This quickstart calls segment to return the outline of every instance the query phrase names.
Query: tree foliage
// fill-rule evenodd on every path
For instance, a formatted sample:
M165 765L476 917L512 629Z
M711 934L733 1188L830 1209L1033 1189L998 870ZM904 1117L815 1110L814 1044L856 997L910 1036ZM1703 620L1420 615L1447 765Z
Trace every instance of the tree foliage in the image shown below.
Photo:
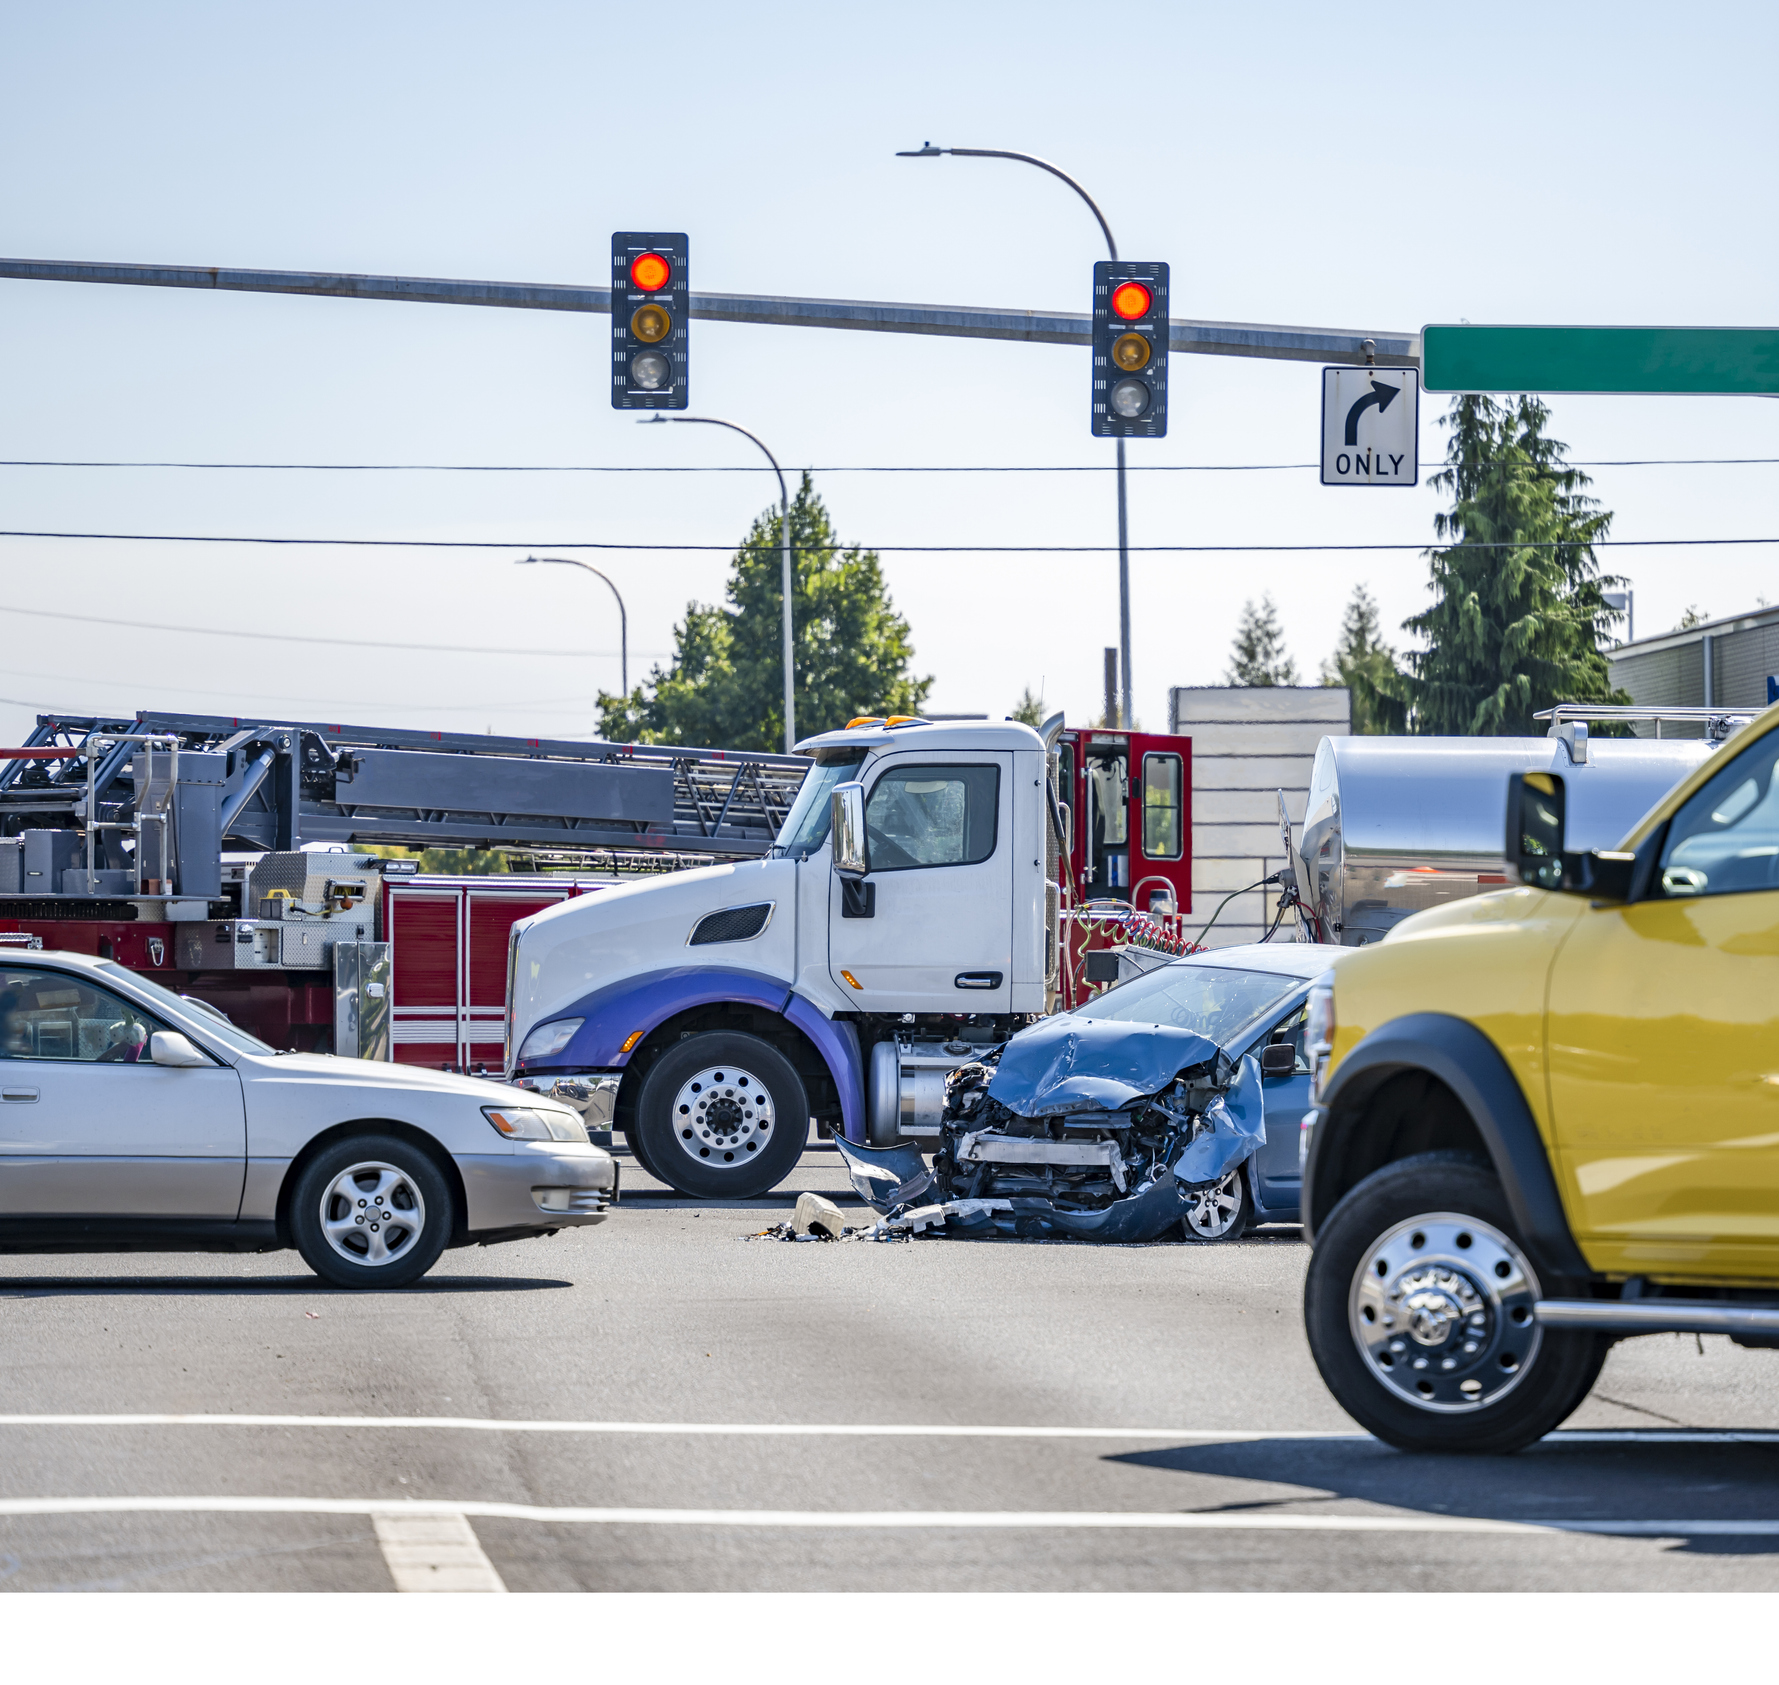
M1226 683L1239 686L1295 686L1299 681L1295 663L1286 650L1276 607L1270 595L1265 594L1258 609L1252 600L1245 602L1236 633Z
M1348 687L1351 697L1351 729L1356 734L1402 733L1406 723L1406 705L1402 699L1404 675L1398 665L1393 648L1382 641L1378 606L1365 584L1357 584L1343 616L1337 648L1322 668L1322 684Z
M1027 685L1009 717L1014 720L1028 725L1035 729L1041 727L1046 716L1044 696L1036 693Z
M692 602L675 632L675 655L668 669L657 668L626 697L600 693L601 733L609 740L782 751L784 740L783 698L781 516L776 507L757 518L734 559L723 607ZM793 618L796 727L800 737L837 729L859 714L917 714L934 680L912 677L910 630L887 596L877 553L842 545L806 473L789 509L793 555Z
M1561 701L1629 702L1628 696L1612 688L1601 643L1608 627L1623 615L1604 604L1603 590L1625 582L1600 572L1592 545L1608 531L1612 516L1584 493L1589 477L1563 463L1565 445L1545 435L1548 407L1531 395L1505 402L1472 394L1456 398L1444 421L1450 432L1445 466L1428 484L1453 495L1453 507L1435 517L1436 536L1449 542L1427 552L1436 602L1403 625L1425 640L1426 649L1410 652L1402 694L1411 707L1412 730L1431 735L1539 735L1544 727L1531 716Z

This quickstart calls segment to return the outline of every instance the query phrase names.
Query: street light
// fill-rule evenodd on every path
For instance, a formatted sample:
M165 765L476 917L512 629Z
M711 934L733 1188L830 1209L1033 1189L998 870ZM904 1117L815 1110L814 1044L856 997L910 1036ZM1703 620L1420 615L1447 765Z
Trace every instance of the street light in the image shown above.
M612 589L620 614L620 629L621 692L628 699L629 693L627 673L627 615L622 597L615 585L607 575L587 562L576 559L549 557L527 557L515 559L517 565L569 565L578 567L597 576Z
M751 441L766 457L778 479L781 496L782 630L783 656L785 753L793 753L796 736L793 671L793 613L792 606L793 576L791 550L790 506L785 478L774 456L759 438L740 425L718 418L657 414L643 425L669 422L717 425L735 431Z
M1125 449L1123 437L1116 438L1116 473L1119 545L1120 645L1122 672L1121 723L1127 731L1132 728L1131 634ZM1107 242L1110 259L1119 259L1115 240L1106 218L1082 185L1059 167L1039 157L1011 151L949 147L940 149L928 142L920 149L896 153L902 157L939 157L944 155L1002 159L1026 163L1049 173L1069 186L1092 211Z

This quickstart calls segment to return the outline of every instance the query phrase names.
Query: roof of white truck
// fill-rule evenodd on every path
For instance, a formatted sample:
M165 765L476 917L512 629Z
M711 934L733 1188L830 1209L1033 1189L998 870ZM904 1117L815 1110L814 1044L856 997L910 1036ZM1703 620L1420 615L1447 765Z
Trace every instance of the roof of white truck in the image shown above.
M893 716L887 719L877 718L860 719L844 729L805 739L796 745L796 754L813 754L819 750L838 747L897 748L928 748L936 750L1041 750L1044 744L1035 730L1015 720L942 721Z

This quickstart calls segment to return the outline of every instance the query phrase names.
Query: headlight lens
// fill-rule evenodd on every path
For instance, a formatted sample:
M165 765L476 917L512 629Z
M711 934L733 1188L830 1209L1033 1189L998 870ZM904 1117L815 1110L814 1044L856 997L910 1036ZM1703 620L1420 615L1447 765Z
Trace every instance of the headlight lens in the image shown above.
M584 1123L571 1112L544 1108L508 1106L485 1106L482 1111L497 1132L510 1139L529 1140L554 1140L586 1144L590 1141Z
M520 1060L549 1057L562 1051L585 1022L581 1017L547 1022L536 1027L528 1034L520 1048L518 1056Z

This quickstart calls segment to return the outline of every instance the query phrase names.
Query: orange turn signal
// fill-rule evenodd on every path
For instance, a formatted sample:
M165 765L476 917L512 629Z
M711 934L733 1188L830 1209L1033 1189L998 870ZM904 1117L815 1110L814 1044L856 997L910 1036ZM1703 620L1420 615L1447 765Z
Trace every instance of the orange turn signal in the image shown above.
M849 971L842 969L840 974L843 978L853 989L862 991L862 986L854 976Z
M646 1034L643 1030L637 1030L629 1035L621 1045L620 1054L629 1054Z

